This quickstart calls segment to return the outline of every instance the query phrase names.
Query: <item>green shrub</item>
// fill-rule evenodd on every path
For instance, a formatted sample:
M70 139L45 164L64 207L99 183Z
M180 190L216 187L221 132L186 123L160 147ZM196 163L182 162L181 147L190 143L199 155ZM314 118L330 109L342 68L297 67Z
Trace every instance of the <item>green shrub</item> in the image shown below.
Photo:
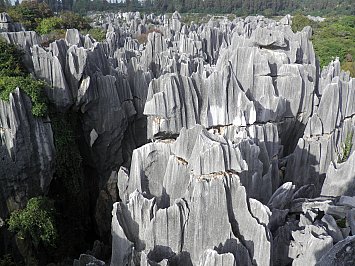
M312 24L312 22L305 16L299 13L298 13L294 15L292 19L292 28L293 32L295 32L302 31L304 27L313 25Z
M60 18L61 18L63 23L62 28L67 29L75 28L79 30L87 29L87 30L91 28L90 23L89 25L90 21L87 17L84 17L76 13L67 11L60 14Z
M342 145L342 150L340 154L338 154L338 163L342 163L346 161L349 157L352 149L352 145L353 133L348 133L346 137L345 141Z
M63 19L59 17L49 17L51 18L46 18L42 20L41 21L35 30L39 33L43 35L44 34L48 34L54 30L57 30L62 28L63 24Z
M25 209L12 212L8 221L9 231L17 233L19 237L23 238L30 237L35 246L37 246L41 243L47 246L54 246L57 238L57 233L55 223L55 210L53 201L45 197L34 197L29 200Z
M7 76L0 76L0 98L8 102L10 93L14 91L18 87L26 93L30 97L32 104L32 114L37 117L41 117L47 114L47 105L45 101L45 98L43 94L43 90L45 86L44 81L36 80L29 76L13 76L15 77Z
M346 228L347 227L346 224L346 220L347 219L344 218L336 220L337 226L341 228Z
M7 254L3 256L0 260L0 266L16 266L16 265L13 260L12 256L9 254Z
M21 50L15 45L7 43L4 39L0 38L0 76L9 75L17 76L22 75L26 72L25 68L22 62L23 51Z
M106 38L106 31L101 28L91 28L93 29L85 30L81 31L81 32L83 35L88 34L93 37L96 41L101 42L105 40Z
M47 110L47 106L45 102L45 98L43 94L43 90L46 84L42 81L36 80L29 76L22 62L23 52L18 48L15 45L9 44L4 40L0 38L0 98L8 102L10 93L14 91L18 87L22 90L31 98L32 104L32 111L33 115L38 117L46 114Z
M7 12L14 21L22 23L25 26L26 30L35 30L41 20L41 19L46 18L53 16L53 13L46 3L38 3L31 1L22 1L21 4L9 8Z

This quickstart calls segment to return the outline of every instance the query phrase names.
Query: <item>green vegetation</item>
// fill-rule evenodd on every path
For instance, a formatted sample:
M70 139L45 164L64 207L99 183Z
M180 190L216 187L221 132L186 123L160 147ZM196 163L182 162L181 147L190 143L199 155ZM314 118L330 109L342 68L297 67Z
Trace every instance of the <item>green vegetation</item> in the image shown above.
M299 13L298 13L294 15L292 19L292 28L293 32L295 32L302 31L304 27L309 26L314 26L312 27L313 29L316 24L317 23L312 22L310 19L303 15Z
M342 145L342 149L341 153L338 154L338 163L342 163L346 161L349 157L352 149L352 144L353 134L352 132L347 134L345 141Z
M63 22L62 18L58 17L48 17L50 18L46 18L40 21L36 29L36 31L42 35L47 34L48 34L54 30L63 28L62 27Z
M90 11L113 11L117 10L162 13L173 12L176 10L182 13L188 12L195 13L225 14L232 13L240 16L244 16L252 14L262 14L267 16L282 15L289 13L301 12L313 15L336 15L340 14L345 15L355 15L355 6L352 0L320 0L316 1L310 0L286 0L282 1L276 0L260 0L256 1L250 0L222 0L218 1L208 0L192 0L188 1L184 0L156 0L142 1L136 0L116 1L113 3L108 1L94 0L68 0L62 1L56 0L46 1L50 9L57 13L64 11L73 11L83 15ZM0 10L2 11L8 7L10 2L9 0L0 0ZM37 17L31 12L25 12L24 16L28 17L32 20ZM27 6L31 6L31 2L28 2ZM37 27L30 24L33 28Z
M300 12L315 15L333 14L354 15L355 13L355 7L352 0L320 0L316 1L308 0L286 0L282 1L274 0L260 0L256 1L250 0L222 0L218 1L210 0L192 0L188 1L182 0L156 0L140 2L137 0L128 0L123 4L116 4L117 7L132 11L141 11L161 13L172 12L176 10L183 13L187 12L196 13L211 13L209 14L233 13L239 16L243 16L257 14L262 14L267 16L278 15L284 15L288 13L293 13ZM78 0L84 3L90 0ZM85 10L84 5L82 8Z
M34 30L45 37L46 41L42 44L45 46L50 42L65 37L65 29L75 28L81 31L85 31L90 34L92 34L95 39L100 40L104 39L103 34L103 30L99 29L92 29L90 25L90 19L70 11L65 11L55 15L54 14L45 3L39 3L22 1L21 4L8 8L7 11L13 20L22 23L27 30Z
M67 11L60 14L60 18L62 19L63 23L63 28L66 29L75 28L79 30L89 29L92 27L89 25L90 21L87 17L83 17L82 15L76 14L77 13Z
M19 76L23 75L26 71L21 59L23 55L23 52L16 46L12 44L8 44L5 40L0 38L0 76L8 76L10 75Z
M351 65L354 69L352 57L355 58L355 16L344 16L346 17L334 18L329 18L320 24L314 29L313 42L316 53L319 57L321 67L328 65L332 58L338 56L341 61L343 69L351 70ZM350 71L351 75L355 78L355 72Z
M92 28L88 30L83 30L82 29L81 34L85 35L88 34L93 37L96 41L101 42L105 40L106 38L106 31L101 28Z
M14 21L22 23L25 26L26 30L35 30L42 19L52 17L53 13L47 4L43 3L38 3L40 4L30 1L22 1L21 4L11 7L7 10L7 11L10 16Z
M74 129L76 126L77 121L77 117L74 113L70 114L58 114L50 115L52 124L52 128L54 133L54 137L56 152L56 168L55 177L60 179L63 184L70 193L69 197L75 198L80 191L82 172L81 165L82 159L76 142L77 138Z
M0 98L7 101L9 100L9 96L12 91L18 87L22 90L31 98L32 106L32 114L37 117L41 117L46 115L47 111L47 105L45 101L45 97L43 94L43 90L45 87L45 82L38 80L36 80L29 76L21 77L23 76L13 76L15 77L7 76L0 76Z
M1 259L0 257L0 266L16 266L16 265L13 260L12 256L9 254L4 255Z
M36 80L31 77L26 71L21 58L24 53L15 46L16 45L9 44L4 40L0 38L0 98L8 102L10 93L14 91L18 87L22 90L31 98L32 106L32 112L34 116L40 117L45 115L47 111L47 107L43 93L43 90L46 84L42 81Z
M34 245L37 246L41 243L45 246L55 246L57 238L57 233L55 223L55 210L53 201L45 197L34 197L29 200L25 209L12 212L8 221L9 230L18 234L18 237L23 238L29 237Z
M73 11L78 13L82 15L84 15L89 11L112 11L114 8L115 5L116 7L116 11L118 7L123 6L120 4L111 4L105 1L95 0L76 0L73 5Z
M342 228L346 228L347 227L346 224L346 218L341 218L343 219L338 219L336 222L338 227Z
M297 14L293 17L292 24L292 28L294 32L302 30L307 25L312 27L313 31L313 35L312 40L316 54L319 59L321 67L328 65L333 58L339 57L342 65L342 69L346 71L350 71L350 76L355 77L355 63L353 59L355 56L355 16L347 16L327 18L324 22L319 23L311 21L305 15Z
M72 12L65 12L60 14L60 16L54 16L47 18L42 19L39 23L36 29L37 32L43 35L48 34L56 30L61 30L66 29L75 28L79 30L88 30L91 28L89 24L89 20L88 19L81 16Z

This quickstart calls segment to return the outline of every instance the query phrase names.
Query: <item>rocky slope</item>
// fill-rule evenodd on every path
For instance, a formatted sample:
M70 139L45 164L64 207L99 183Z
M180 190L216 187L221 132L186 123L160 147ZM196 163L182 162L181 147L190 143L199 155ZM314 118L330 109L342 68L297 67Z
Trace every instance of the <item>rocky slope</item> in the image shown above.
M313 265L350 265L355 259L354 237L355 233L355 156L350 145L347 158L343 158L347 140L353 143L355 104L355 81L342 71L337 59L321 72L310 40L313 30L307 26L302 32L292 33L289 15L277 22L260 16L231 21L221 18L212 19L206 24L183 25L179 13L168 16L141 15L137 13L93 14L95 25L107 29L106 40L101 43L72 29L67 31L66 38L51 43L48 48L41 47L39 36L32 32L9 32L1 34L9 41L25 48L27 65L36 77L46 80L49 86L46 93L51 104L60 112L75 112L79 117L85 163L97 171L95 206L96 229L102 238L112 230L112 248L111 265ZM15 201L21 208L28 198L48 191L55 168L55 150L49 118L38 119L29 114L31 102L17 89L12 95L9 103L0 101L0 124L2 160L0 164L1 203L8 202L0 217L5 217ZM92 256L83 254L74 265L105 264Z

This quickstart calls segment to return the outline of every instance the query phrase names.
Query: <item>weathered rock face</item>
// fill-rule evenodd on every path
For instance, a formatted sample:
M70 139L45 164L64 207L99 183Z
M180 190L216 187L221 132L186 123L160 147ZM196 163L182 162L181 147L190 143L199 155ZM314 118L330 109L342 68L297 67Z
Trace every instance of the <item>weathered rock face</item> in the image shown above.
M247 151L246 143L233 144L221 136L215 135L200 126L196 126L191 129L182 129L177 140L163 140L148 144L134 151L129 177L123 168L118 174L120 197L123 201L120 205L122 210L128 208L127 214L114 212L114 220L119 222L119 229L121 241L125 244L129 240L132 244L126 254L120 254L113 244L113 254L118 254L112 258L130 257L134 243L136 253L142 250L153 250L157 246L170 247L173 254L189 254L192 264L196 265L206 249L214 247L222 247L231 242L236 243L227 251L234 254L235 261L243 265L250 265L253 260L259 265L271 263L271 246L272 240L270 232L267 227L269 223L267 218L263 218L263 211L259 212L259 208L264 205L253 199L254 213L249 210L249 203L245 189L240 180L244 180L246 188L252 193L258 194L251 190L255 187L257 173L253 173L252 169L248 169L248 165L259 165L259 172L262 173L262 164L256 157L257 163L248 163L251 159L243 154L242 150ZM147 208L144 218L141 217L144 206L131 207L139 194L140 201L145 200ZM136 233L132 233L132 229L123 229L128 224L137 224ZM120 217L130 214L129 218L123 218L126 222L120 221ZM128 207L123 203L129 199ZM156 200L144 199L142 196ZM170 258L169 254L165 254L166 258Z
M24 28L21 24L13 22L11 18L10 18L8 14L3 12L4 13L0 13L0 31L3 32L13 32L24 31Z
M310 36L309 28L294 35L288 26L278 25L275 30L259 27L248 36L243 32L233 31L229 41L224 44L220 50L216 66L209 71L204 71L202 75L195 74L187 75L166 74L151 83L148 92L147 102L144 113L148 116L148 137L152 137L161 133L177 134L183 126L189 128L196 124L200 124L208 128L221 125L247 126L255 123L276 122L284 122L286 118L305 124L312 111L312 104L314 95L317 66L312 45L309 40ZM155 51L150 47L152 38L147 45L148 51ZM164 48L160 45L156 50L155 55ZM152 59L146 59L143 63L147 61L156 62ZM286 127L285 140L287 136L288 124ZM271 46L272 50L264 49ZM158 43L162 43L161 38ZM164 105L158 103L164 102Z
M68 30L65 39L53 42L46 48L40 46L41 40L34 32L2 32L7 41L19 44L26 52L26 63L35 76L45 80L49 85L46 92L51 105L61 112L76 112L80 120L86 163L98 173L95 218L100 236L109 233L111 209L112 265L301 265L332 261L337 252L347 260L348 237L355 233L355 187L353 141L355 105L354 80L341 70L337 59L321 72L310 40L312 32L310 26L294 34L290 27L291 19L288 15L279 22L259 16L232 20L214 18L205 24L184 25L176 11L171 17L128 13L93 15L95 25L107 29L106 41L99 43L89 36L83 36L75 29ZM5 173L15 173L0 179L4 195L26 196L47 191L53 171L54 151L50 124L29 115L28 99L16 90L9 104L0 102L2 133L1 154L5 154ZM90 255L82 255L76 264L103 264ZM26 172L17 186L15 177ZM10 127L16 129L16 135L5 130ZM31 130L21 128L27 123ZM16 156L22 160L10 161Z
M139 63L156 78L149 83L144 112L147 117L147 137L154 141L134 150L130 171L122 167L118 172L118 188L121 201L115 205L117 209L113 212L112 233L117 244L113 244L113 265L134 263L140 255L142 265L170 265L177 261L185 265L294 265L315 264L337 243L351 234L354 218L352 197L338 200L326 198L314 198L320 195L328 196L353 195L353 153L341 163L337 163L338 157L343 155L342 146L353 129L353 80L339 70L339 61L334 61L320 74L310 39L312 30L307 26L302 32L293 33L290 28L290 17L285 17L280 23L260 17L250 17L232 22L212 21L197 28L177 24L178 15L174 14L171 21L164 17L164 26L159 26L160 33L149 34L146 48ZM182 54L189 56L192 68L184 71L180 59ZM175 27L182 29L178 35ZM328 115L329 105L333 111ZM337 183L339 176L344 178Z
M297 146L294 152L288 159L285 176L286 174L287 179L299 186L312 183L316 186L317 192L328 196L354 195L353 190L355 176L351 174L352 160L352 148L350 147L349 153L350 157L342 163L340 159L344 154L346 139L353 136L354 128L354 108L353 95L355 90L354 85L354 80L345 73L340 71L340 64L337 59L326 68L322 72L319 81L319 96L315 96L312 115L308 120L303 137L299 139ZM350 145L355 141L350 138Z
M316 265L322 266L333 265L352 265L355 259L355 243L354 245L355 237L353 236L345 239L339 242L331 249L325 254L324 254L320 260Z
M31 101L18 87L10 96L8 103L0 99L0 152L1 156L0 165L0 180L1 188L0 192L1 204L0 216L3 217L10 211L23 207L27 200L31 197L45 193L48 191L54 170L54 160L55 152L53 140L53 135L50 123L47 118L34 118L31 112Z

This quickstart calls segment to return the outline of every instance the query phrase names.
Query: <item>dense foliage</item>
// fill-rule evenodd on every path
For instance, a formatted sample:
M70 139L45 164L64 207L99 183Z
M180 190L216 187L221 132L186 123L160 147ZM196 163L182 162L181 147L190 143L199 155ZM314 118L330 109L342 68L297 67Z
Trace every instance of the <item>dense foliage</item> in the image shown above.
M16 266L16 265L13 260L12 256L10 254L6 254L1 258L0 259L0 266Z
M317 25L317 23L312 21L307 17L301 14L302 13L298 13L294 15L292 19L292 28L293 32L302 31L304 27L309 26L310 26L314 29Z
M45 102L45 98L43 94L43 90L45 86L44 81L36 80L29 76L0 76L0 98L4 100L9 100L9 96L12 91L17 87L21 89L31 98L32 104L32 108L31 110L33 115L39 117L44 116L47 112L47 105Z
M125 6L121 4L111 4L105 1L95 0L78 0L74 2L73 7L73 11L83 15L85 14L89 11L107 11L111 10L111 11L116 8L123 7Z
M89 24L89 20L86 18L72 12L67 11L69 12L64 12L62 13L58 16L54 16L47 18L41 20L38 25L36 29L37 32L43 35L44 34L48 34L56 30L59 30L75 28L79 30L87 30L91 28Z
M92 28L88 30L81 30L81 34L85 35L88 34L92 37L97 41L101 42L105 40L106 38L106 31L101 28Z
M17 46L10 44L7 43L4 39L0 39L0 76L21 76L25 72L25 68L22 62L22 59L23 53Z
M321 67L328 65L330 61L338 56L342 64L342 69L350 72L351 77L355 77L355 64L354 60L355 56L355 16L330 17L324 21L319 23L312 21L303 15L297 13L292 20L292 27L293 31L300 31L307 25L311 26L313 30L313 35L312 40L315 50L320 62Z
M34 197L29 200L25 209L12 212L10 217L8 221L9 226L9 230L17 233L20 238L30 237L35 246L37 246L41 243L47 246L54 246L56 242L57 237L57 233L55 223L55 210L53 201L45 197Z
M0 38L0 98L8 102L10 93L18 87L22 90L31 98L32 104L32 112L34 116L44 116L47 110L47 106L43 94L43 90L46 84L42 81L33 79L27 72L22 62L22 57L23 53L15 45L9 44L4 40Z
M64 37L65 31L66 29L75 28L86 32L87 33L95 35L95 39L103 39L104 30L96 29L91 31L90 19L71 11L65 11L55 15L48 6L44 3L28 2L24 1L20 4L9 8L7 11L13 20L21 23L25 26L26 30L34 30L42 35L46 35L47 42Z
M129 10L142 10L165 13L166 12L173 12L177 10L181 12L210 13L234 13L239 16L255 14L274 15L283 15L286 13L294 13L297 11L304 13L318 15L327 13L328 14L355 14L355 8L352 0L335 0L331 1L325 0L314 1L308 0L286 0L282 1L278 0L222 0L218 1L210 0L192 0L188 1L184 0L148 0L141 3L139 0L125 0L125 8ZM87 0L79 0L82 1L89 1Z
M339 57L342 63L344 69L344 62L350 62L354 63L352 58L355 58L355 16L344 16L346 17L334 18L330 18L321 23L319 23L318 27L314 27L313 43L316 53L319 57L321 66L327 65L331 60L333 58L337 56ZM355 72L351 72L352 76L355 77Z
M47 4L43 3L39 3L28 1L23 1L21 4L11 7L7 10L7 12L14 21L19 22L25 26L26 30L35 30L41 20L53 16L53 13Z

